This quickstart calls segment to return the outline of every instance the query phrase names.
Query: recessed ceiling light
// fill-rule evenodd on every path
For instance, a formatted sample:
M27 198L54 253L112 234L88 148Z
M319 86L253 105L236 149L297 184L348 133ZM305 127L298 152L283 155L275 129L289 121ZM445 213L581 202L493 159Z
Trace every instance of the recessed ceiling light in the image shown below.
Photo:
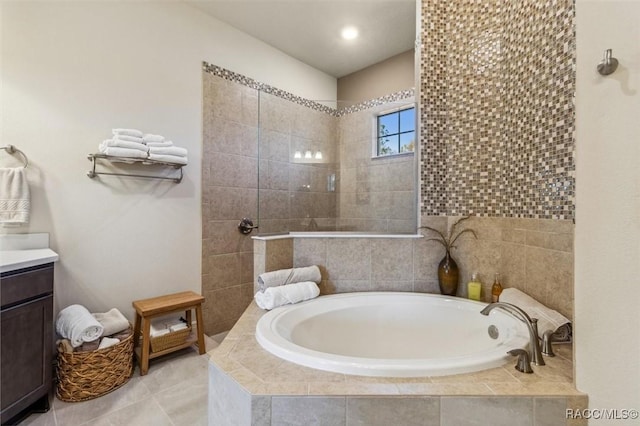
M346 40L352 40L358 37L358 32L357 28L353 27L345 27L342 31L341 33L342 37Z

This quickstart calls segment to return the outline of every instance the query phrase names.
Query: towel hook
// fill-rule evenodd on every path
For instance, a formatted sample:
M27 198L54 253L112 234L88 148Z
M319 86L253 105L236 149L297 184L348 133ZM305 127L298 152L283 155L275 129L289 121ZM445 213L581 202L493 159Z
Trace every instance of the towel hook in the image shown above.
M598 73L604 76L611 74L617 70L618 64L618 60L612 56L612 49L606 49L604 53L603 61L599 65L598 63L597 69Z
M0 148L0 149L4 149L7 153L12 155L16 153L17 153L22 157L24 164L24 168L27 168L29 162L27 156L22 151L18 149L13 145L9 144Z

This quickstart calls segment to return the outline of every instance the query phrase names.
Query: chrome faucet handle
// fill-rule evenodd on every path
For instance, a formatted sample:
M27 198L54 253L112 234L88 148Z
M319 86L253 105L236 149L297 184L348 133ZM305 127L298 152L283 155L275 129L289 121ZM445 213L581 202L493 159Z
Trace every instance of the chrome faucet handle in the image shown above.
M551 357L555 357L552 346L552 343L556 333L552 330L548 330L543 333L542 342L542 346L541 351L543 355Z
M537 331L537 319L532 319L524 310L513 304L502 302L495 302L486 306L480 313L487 316L492 310L497 308L505 311L515 317L524 322L527 327L529 332L530 342L531 358L534 363L539 366L544 366L545 362L542 355L540 346L539 337Z
M536 318L531 318L532 327L533 327L535 334L539 339L538 321L538 319Z
M530 359L529 354L526 350L522 349L514 349L507 352L508 354L513 356L517 356L518 358L515 368L517 370L524 373L529 374L533 373L530 364Z

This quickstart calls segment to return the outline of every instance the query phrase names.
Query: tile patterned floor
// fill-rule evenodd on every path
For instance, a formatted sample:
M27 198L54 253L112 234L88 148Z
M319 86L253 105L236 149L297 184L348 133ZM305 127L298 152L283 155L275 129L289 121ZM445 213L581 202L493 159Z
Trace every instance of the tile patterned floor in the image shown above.
M196 348L188 348L178 352L152 360L148 374L140 377L137 365L132 377L123 387L99 398L85 402L67 403L53 397L52 407L47 413L31 415L19 425L26 426L78 426L82 425L103 426L111 425L146 426L158 426L207 425L208 373L208 355L199 355ZM205 335L207 352L214 348L219 344Z

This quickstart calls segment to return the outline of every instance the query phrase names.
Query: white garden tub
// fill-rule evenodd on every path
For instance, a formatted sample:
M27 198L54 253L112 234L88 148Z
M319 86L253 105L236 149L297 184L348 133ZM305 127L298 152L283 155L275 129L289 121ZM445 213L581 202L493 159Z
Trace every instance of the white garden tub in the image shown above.
M522 322L498 310L493 310L488 317L479 313L487 304L453 297L419 293L389 292L363 292L322 296L316 299L275 309L262 316L256 327L256 337L261 346L276 356L301 365L327 371L368 376L409 377L446 375L473 372L501 366L511 358L506 352L515 348L525 348L529 341L527 328ZM489 335L489 328L499 331L496 339Z

